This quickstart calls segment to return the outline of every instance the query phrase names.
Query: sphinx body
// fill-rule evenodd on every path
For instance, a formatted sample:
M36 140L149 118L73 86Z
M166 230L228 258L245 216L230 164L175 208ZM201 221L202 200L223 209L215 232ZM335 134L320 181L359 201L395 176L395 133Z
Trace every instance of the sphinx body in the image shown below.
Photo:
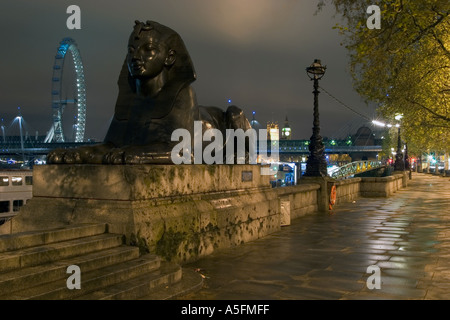
M103 143L93 146L82 147L71 150L54 150L47 155L47 163L58 164L90 163L95 164L115 164L172 163L171 152L176 142L171 141L172 132L177 129L187 129L193 137L194 121L202 121L203 129L217 128L224 133L226 129L242 129L246 131L252 127L241 109L232 105L225 111L219 108L198 106L196 96L191 84L196 78L195 70L187 50L180 36L173 30L156 22L149 21L145 23L136 21L128 42L128 52L118 79L119 92L113 118Z

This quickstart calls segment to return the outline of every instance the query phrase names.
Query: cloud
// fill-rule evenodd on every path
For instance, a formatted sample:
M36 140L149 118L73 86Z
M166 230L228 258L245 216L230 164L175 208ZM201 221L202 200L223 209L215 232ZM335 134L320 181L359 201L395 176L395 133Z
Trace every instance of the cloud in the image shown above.
M299 1L285 0L278 1L268 0L239 0L217 1L208 1L206 5L204 1L193 1L203 18L202 22L205 27L210 28L210 32L216 36L230 42L247 43L267 39L263 34L271 34L271 29L279 28L280 24L284 24L294 17L295 11L293 7L298 5Z
M315 17L317 1L305 0L162 0L94 1L78 0L74 3L81 7L82 29L69 31L66 27L66 9L72 2L68 0L42 0L33 2L17 0L1 2L0 7L3 44L0 59L2 66L0 77L0 104L2 116L15 116L19 105L23 106L23 114L26 119L28 113L47 115L39 118L40 131L48 130L51 119L51 98L50 93L53 61L58 42L65 36L73 37L77 43L84 63L87 89L87 121L86 128L88 136L103 137L113 111L117 94L117 78L126 50L126 43L135 19L157 21L177 31L184 40L193 60L198 76L194 86L200 103L225 107L229 96L251 116L251 111L256 110L261 122L267 121L274 111L275 120L284 121L287 112L291 121L311 118L312 88L304 70L316 57L329 67L323 84L329 91L337 94L351 105L355 105L345 97L354 97L348 75L341 71L347 63L345 50L339 47L339 35L331 28L335 23L328 8ZM337 107L321 97L321 115L325 124L328 110ZM297 128L298 137L310 136L310 124L301 134ZM339 125L338 117L333 117L334 125Z

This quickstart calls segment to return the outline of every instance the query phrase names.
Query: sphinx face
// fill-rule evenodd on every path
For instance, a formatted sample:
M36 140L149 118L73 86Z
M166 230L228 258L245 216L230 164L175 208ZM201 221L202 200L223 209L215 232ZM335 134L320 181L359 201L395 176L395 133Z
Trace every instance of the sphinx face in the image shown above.
M153 78L162 72L167 63L167 61L169 54L168 50L164 44L158 41L158 39L151 37L142 37L139 39L130 39L128 46L127 63L129 72L132 77L139 78Z

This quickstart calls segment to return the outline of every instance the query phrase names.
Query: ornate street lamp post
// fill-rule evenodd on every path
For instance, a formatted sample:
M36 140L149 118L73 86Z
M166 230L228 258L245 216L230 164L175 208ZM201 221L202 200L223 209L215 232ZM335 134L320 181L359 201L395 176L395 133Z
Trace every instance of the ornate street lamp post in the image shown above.
M407 171L411 170L411 163L410 158L408 152L408 145L409 144L405 143L405 149L404 160L405 170Z
M400 131L400 127L398 127L398 135L397 148L395 157L394 170L397 171L404 171L405 167L405 164L403 158L402 147Z
M316 59L312 65L306 69L308 75L313 82L314 80L314 112L313 133L310 139L309 149L310 153L307 162L304 176L308 177L324 177L328 176L327 171L327 163L325 159L324 152L325 148L322 137L320 135L320 126L318 104L319 86L318 81L325 75L326 66L322 66L320 60Z
M397 148L395 157L394 170L397 171L404 171L405 169L405 163L403 158L402 147L401 137L400 124L397 124L398 130L398 135ZM401 121L402 115L396 115L395 118L397 121Z
M412 175L411 160L408 154L408 145L409 144L405 143L405 151L404 160L405 170L406 172L407 170L410 181L412 179Z

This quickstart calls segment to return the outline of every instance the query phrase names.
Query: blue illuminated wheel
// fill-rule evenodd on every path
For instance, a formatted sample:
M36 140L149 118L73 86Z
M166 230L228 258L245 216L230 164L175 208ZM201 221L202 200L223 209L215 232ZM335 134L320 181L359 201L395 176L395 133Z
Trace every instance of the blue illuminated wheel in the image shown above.
M53 67L52 86L51 97L52 95L52 103L53 125L46 139L49 142L65 142L67 139L64 134L63 125L63 115L65 107L69 104L76 105L76 115L73 127L74 131L74 142L84 142L86 115L86 98L85 81L82 60L76 44L74 40L70 38L64 38L60 43L56 53ZM69 97L63 93L64 89L63 84L63 71L67 53L70 53L75 71L74 83L75 91L73 96Z

